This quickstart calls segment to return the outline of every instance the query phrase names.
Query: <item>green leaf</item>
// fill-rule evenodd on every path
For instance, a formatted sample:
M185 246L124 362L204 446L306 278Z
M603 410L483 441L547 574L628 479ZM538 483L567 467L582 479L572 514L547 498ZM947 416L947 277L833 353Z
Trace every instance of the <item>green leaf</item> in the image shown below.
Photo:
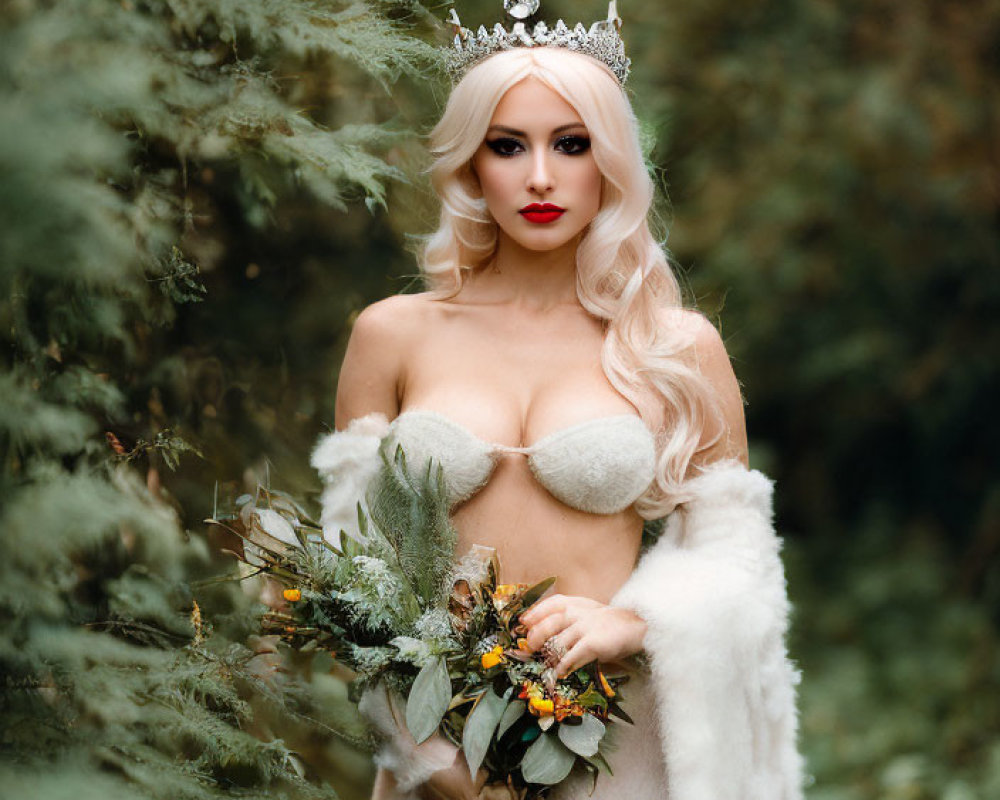
M498 695L490 688L483 694L470 713L463 731L462 744L471 777L474 779L486 753L494 733L507 705L505 699Z
M557 577L549 577L526 590L521 597L521 601L524 608L530 607L533 604L555 583Z
M411 689L407 703L406 714L407 727L418 744L430 737L437 729L448 707L452 697L451 683L444 658L439 657L427 663L418 674Z
M630 724L634 724L632 718L623 710L619 704L614 702L608 705L608 709L609 715L617 717Z
M515 700L510 703L505 710L500 720L496 734L498 739L504 735L517 721L524 713L526 709L526 703L522 700Z
M609 776L613 776L613 772L609 763L603 755L599 751L594 756L584 759L590 764L597 768L600 771L606 772Z
M523 779L527 782L548 785L553 785L560 782L568 775L577 757L553 733L544 733L528 748L520 765Z
M558 735L563 744L572 751L580 756L589 757L593 756L597 753L600 741L606 730L605 726L594 714L586 713L581 716L581 724L571 726L559 725Z
M585 692L581 693L577 698L577 702L581 705L586 708L598 707L603 709L607 707L607 702L604 696L597 691L591 683Z
M361 539L364 541L368 541L368 518L363 508L362 504L359 501L356 505L357 521ZM344 536L345 534L342 530L340 535Z
M525 744L532 742L538 738L541 733L541 730L538 725L529 725L524 730L521 736L521 742Z

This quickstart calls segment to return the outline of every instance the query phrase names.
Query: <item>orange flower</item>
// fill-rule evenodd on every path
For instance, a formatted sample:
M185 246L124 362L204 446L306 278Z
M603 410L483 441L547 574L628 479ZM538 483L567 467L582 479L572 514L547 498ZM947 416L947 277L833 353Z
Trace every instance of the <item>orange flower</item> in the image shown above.
M499 664L504 660L502 647L498 645L488 652L482 655L481 662L483 669L489 669Z
M298 589L285 589L283 592L283 597L286 601L291 602L297 602L301 600L301 591Z
M552 700L532 697L529 701L529 708L531 712L537 716L552 716L554 709L554 704Z
M612 688L601 670L598 667L597 674L603 691L608 698L613 698L616 693Z
M526 638L522 637L517 639L517 646L519 650L526 652L532 652L530 647Z

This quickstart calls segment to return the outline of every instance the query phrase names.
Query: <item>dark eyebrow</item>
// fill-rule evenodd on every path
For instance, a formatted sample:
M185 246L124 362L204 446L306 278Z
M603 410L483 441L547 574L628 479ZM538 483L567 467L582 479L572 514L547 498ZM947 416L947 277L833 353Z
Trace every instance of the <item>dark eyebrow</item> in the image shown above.
M487 132L501 132L513 136L524 137L527 135L525 132L502 125L491 125ZM582 122L575 122L560 126L554 129L552 133L557 134L570 129L577 128L586 128Z

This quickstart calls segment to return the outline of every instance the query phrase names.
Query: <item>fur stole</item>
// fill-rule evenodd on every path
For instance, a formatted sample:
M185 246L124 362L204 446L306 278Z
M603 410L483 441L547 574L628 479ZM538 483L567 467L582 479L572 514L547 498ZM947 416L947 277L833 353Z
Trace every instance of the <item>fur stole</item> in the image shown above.
M326 541L337 544L341 529L355 538L360 538L357 509L358 503L363 503L367 487L377 474L381 464L379 448L389 426L385 416L378 412L353 420L343 431L326 434L320 438L312 453L311 464L318 472L324 484L321 496L321 514L320 521Z
M671 800L797 800L802 797L801 781L802 763L796 747L797 717L794 693L799 675L786 658L785 642L789 610L778 539L772 527L771 482L759 472L749 471L733 461L714 465L685 485L687 501L670 516L659 540L644 553L631 577L612 600L612 605L629 608L647 620L648 630L644 646L650 662Z

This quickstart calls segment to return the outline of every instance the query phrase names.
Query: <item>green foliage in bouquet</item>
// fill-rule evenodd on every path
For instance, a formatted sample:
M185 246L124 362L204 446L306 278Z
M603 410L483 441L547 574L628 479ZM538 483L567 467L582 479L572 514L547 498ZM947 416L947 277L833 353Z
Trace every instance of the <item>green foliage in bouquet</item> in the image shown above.
M505 782L526 797L542 796L548 788L566 778L577 762L594 774L611 770L600 749L610 715L632 722L621 706L620 686L628 679L624 675L606 676L596 662L557 679L554 668L560 656L545 646L540 653L530 651L519 616L553 585L554 577L534 585L498 583L499 565L493 550L476 547L452 572L449 612L460 649L427 663L412 686L407 705L407 725L418 742L438 729L463 749L471 774L483 766L490 782Z
M256 497L247 495L237 500L237 512L227 520L216 520L244 539L244 560L287 586L283 596L288 605L264 615L264 631L279 634L297 650L325 649L358 674L357 688L382 679L392 688L405 694L419 671L431 658L457 649L447 610L448 579L457 536L449 521L441 471L428 469L418 481L407 470L401 449L390 458L387 454L365 511L359 506L360 541L342 532L336 545L324 539L322 531L293 499L281 493L261 488Z
M282 604L265 614L262 626L301 653L324 649L356 673L355 692L381 684L406 700L406 725L418 744L438 732L462 747L472 775L484 767L490 782L506 782L526 797L541 797L579 763L594 774L611 770L600 750L610 715L631 722L620 706L624 675L606 676L595 663L557 680L553 653L531 653L518 615L550 589L555 577L534 585L498 583L499 564L492 549L477 547L457 563L453 563L457 537L449 519L447 494L442 471L432 461L418 478L407 468L405 453L398 447L391 454L383 447L381 468L358 512L360 538L354 539L342 531L334 544L292 497L266 488L238 499L232 516L214 521L244 539L244 561L284 585Z

